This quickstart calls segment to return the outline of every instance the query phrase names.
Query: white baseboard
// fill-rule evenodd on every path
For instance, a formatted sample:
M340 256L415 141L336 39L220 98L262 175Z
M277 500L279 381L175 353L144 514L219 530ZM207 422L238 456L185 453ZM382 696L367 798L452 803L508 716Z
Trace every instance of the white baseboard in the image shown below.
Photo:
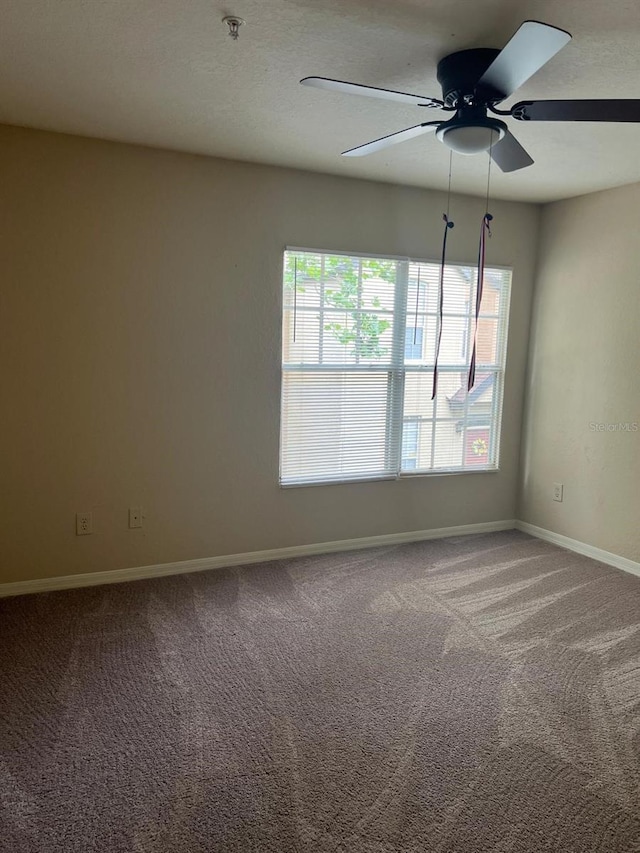
M490 522L319 543L153 565L0 584L0 598L10 596L122 582L202 571L275 560L407 543L449 537L502 531L514 528L541 539L633 574L640 577L640 563L554 532L520 520Z
M0 584L0 597L99 585L194 572L267 561L384 546L456 536L502 531L516 528L515 520L498 521L383 535L251 552L138 567L31 580Z
M516 529L559 546L633 574L640 576L640 563L557 533L545 529L529 523L518 520L515 524Z

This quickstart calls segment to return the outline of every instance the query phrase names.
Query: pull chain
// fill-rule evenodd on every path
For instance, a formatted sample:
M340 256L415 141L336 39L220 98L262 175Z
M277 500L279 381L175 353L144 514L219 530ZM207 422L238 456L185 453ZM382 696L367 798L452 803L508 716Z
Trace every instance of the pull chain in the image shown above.
M447 238L449 230L454 227L454 222L449 219L451 191L452 167L452 157L453 151L450 149L450 157L447 202L447 210L442 217L445 224L443 239L438 294L438 330L436 346L432 390L432 400L436 398L438 377L438 363L443 327L444 278L445 271Z
M452 180L452 161L453 149L450 149L450 157L448 177L447 207L446 214L447 219L448 219L450 211L451 186Z
M477 343L479 321L483 292L486 243L486 238L491 236L491 229L490 224L494 217L488 212L490 189L491 165L491 147L488 152L489 158L487 176L487 184L485 206L485 212L482 219L478 253L477 282L473 344L468 377L467 391L470 391L474 386L475 382L477 355Z
M486 193L485 210L485 214L488 214L489 198L490 192L490 188L491 168L492 162L491 151L494 144L493 139L493 135L495 132L492 128L491 132L492 136L492 140L490 148L488 150L488 161L487 180Z

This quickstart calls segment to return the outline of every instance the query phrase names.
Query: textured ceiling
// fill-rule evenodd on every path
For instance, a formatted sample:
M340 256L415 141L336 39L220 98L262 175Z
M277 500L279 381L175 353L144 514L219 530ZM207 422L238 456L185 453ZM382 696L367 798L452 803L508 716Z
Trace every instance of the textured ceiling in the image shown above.
M339 158L340 151L425 120L419 108L314 90L298 85L299 78L311 74L440 97L434 69L442 55L468 47L501 47L524 19L538 19L571 31L574 40L506 103L535 98L640 97L640 15L636 0L538 0L284 0L44 0L3 0L0 34L0 122L207 154L420 186L446 188L449 151L432 137L423 137L362 159ZM510 120L510 126L535 160L535 166L506 176L492 169L492 196L544 202L640 180L640 125L521 123ZM486 184L487 155L454 156L453 190L483 195ZM237 14L247 20L238 42L232 42L220 20L226 14Z

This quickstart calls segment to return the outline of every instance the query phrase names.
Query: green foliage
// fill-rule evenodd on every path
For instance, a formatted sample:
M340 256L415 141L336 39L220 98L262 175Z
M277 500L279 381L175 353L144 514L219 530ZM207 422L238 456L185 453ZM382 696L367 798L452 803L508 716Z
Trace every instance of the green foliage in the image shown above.
M343 311L350 318L345 323L331 322L325 324L324 329L332 333L336 340L343 346L352 346L351 355L368 360L383 357L389 351L379 343L381 337L390 327L390 321L372 312L366 311L367 306L359 293L360 272L358 259L345 256L325 256L324 269L324 306ZM297 275L297 292L306 292L307 286L315 286L319 293L323 272L320 256L303 253L286 255L285 286L292 290ZM363 264L362 279L378 278L395 285L396 277L396 262L391 260L367 259ZM379 297L373 296L370 308L381 309Z

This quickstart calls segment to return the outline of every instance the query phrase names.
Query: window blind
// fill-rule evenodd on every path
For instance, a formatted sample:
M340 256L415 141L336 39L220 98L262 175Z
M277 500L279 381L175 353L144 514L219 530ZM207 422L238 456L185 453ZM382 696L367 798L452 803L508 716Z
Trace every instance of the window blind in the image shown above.
M499 437L510 286L509 270L485 269L485 288L477 330L474 318L476 271L470 267L449 265L445 271L444 311L439 366L438 396L431 401L436 342L439 322L437 311L439 264L405 258L375 257L288 249L285 253L283 284L283 340L280 469L282 486L387 478L437 472L493 469L498 465ZM474 333L477 337L476 387L467 392L466 381Z

